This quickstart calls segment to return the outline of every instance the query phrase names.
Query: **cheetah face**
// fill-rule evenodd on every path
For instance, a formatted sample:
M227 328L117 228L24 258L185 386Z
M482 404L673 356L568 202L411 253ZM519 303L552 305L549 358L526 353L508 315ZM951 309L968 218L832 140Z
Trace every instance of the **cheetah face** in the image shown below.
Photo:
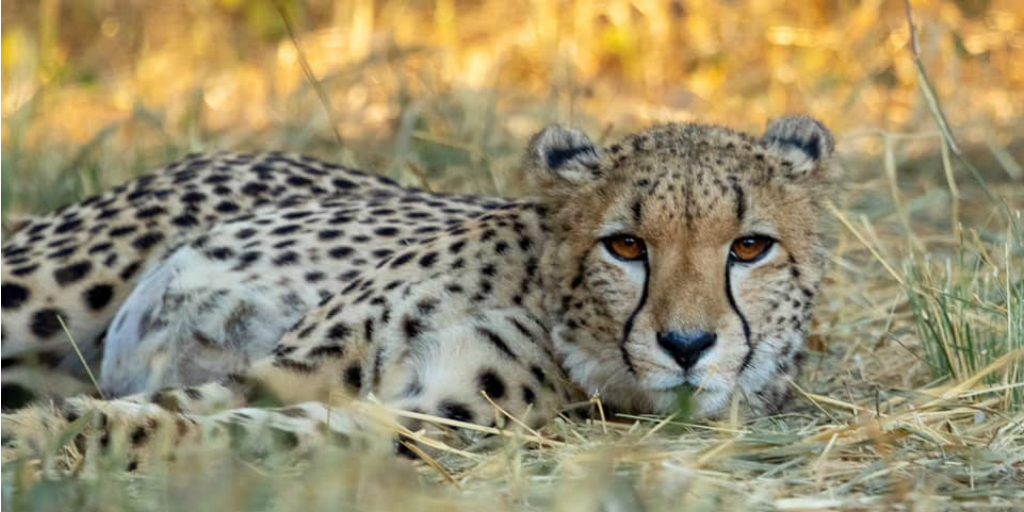
M831 135L820 123L804 116L775 120L761 139L718 127L697 125L664 125L633 135L605 149L597 149L584 134L558 126L548 128L533 139L527 164L537 176L550 217L552 240L544 253L549 310L555 313L554 343L571 377L588 392L599 392L605 402L618 409L639 412L662 411L672 407L681 389L692 388L699 415L713 415L726 409L735 395L759 410L776 410L789 388L785 377L796 373L814 301L827 258L818 228L829 189L828 161L834 148Z

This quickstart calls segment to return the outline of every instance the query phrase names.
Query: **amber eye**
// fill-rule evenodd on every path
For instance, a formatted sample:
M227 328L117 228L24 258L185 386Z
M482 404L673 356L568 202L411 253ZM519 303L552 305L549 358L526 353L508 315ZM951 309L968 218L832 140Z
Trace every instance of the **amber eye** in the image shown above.
M734 241L730 250L730 254L734 260L744 263L749 263L755 261L766 253L774 243L773 239L766 236L758 235L745 236Z
M602 240L607 250L614 256L625 261L636 261L644 258L646 254L646 248L644 243L641 239L627 235L613 235Z

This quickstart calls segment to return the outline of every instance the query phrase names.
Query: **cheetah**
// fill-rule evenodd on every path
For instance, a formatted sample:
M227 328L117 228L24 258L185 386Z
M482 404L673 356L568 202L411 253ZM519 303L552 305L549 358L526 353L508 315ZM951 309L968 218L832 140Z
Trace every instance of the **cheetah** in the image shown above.
M755 413L776 412L788 402L789 379L798 375L813 309L828 260L822 217L836 179L829 164L835 146L828 128L810 117L790 116L773 120L760 138L711 124L662 124L601 148L584 133L561 125L549 126L531 138L522 165L535 184L535 196L519 199L429 193L349 168L283 153L195 155L103 194L30 222L3 243L4 436L34 436L97 409L113 422L147 418L137 429L155 429L159 419L171 420L181 437L201 436L210 425L259 421L302 432L303 438L353 425L328 407L339 396L372 398L395 409L495 428L511 418L531 428L545 425L567 405L598 394L605 408L624 413L664 413L673 407L681 390L691 390L696 416L713 417L739 402ZM59 406L18 408L32 386L54 396L81 390L82 363L96 370L105 400L82 397L63 400ZM81 362L68 337L81 349Z

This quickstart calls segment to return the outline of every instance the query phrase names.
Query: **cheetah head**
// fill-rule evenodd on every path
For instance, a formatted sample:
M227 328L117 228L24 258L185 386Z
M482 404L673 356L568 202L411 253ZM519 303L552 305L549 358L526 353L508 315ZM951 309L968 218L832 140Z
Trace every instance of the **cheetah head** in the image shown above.
M598 148L584 133L552 125L532 138L526 164L534 176L547 210L551 239L543 254L548 308L554 315L553 342L571 378L587 392L599 392L604 402L620 410L641 412L664 411L672 407L681 389L693 389L697 414L708 417L724 411L736 395L758 411L775 411L788 395L787 377L797 372L812 310L828 257L819 225L832 180L828 164L834 148L831 133L820 123L808 117L786 117L773 121L760 139L721 127L692 124L668 124L637 133L607 148Z

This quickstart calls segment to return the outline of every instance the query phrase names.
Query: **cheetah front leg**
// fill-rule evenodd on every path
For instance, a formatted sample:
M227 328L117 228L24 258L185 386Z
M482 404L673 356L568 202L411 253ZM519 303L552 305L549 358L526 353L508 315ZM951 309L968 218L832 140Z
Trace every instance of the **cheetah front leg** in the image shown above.
M450 303L443 309L435 286L407 287L373 300L352 303L340 296L313 310L281 339L271 355L263 358L241 374L200 386L168 389L109 402L69 401L62 414L76 416L95 408L142 426L153 424L153 414L175 420L182 436L204 437L204 425L228 424L249 427L267 423L295 427L296 411L302 410L302 438L313 442L327 432L333 435L362 432L366 422L345 405L352 399L372 395L380 403L395 410L494 427L502 427L512 423L536 427L547 422L567 398L570 389L547 345L546 328L523 308L478 309ZM420 420L406 416L401 419L402 426L418 431ZM20 424L5 416L5 434L7 426Z

